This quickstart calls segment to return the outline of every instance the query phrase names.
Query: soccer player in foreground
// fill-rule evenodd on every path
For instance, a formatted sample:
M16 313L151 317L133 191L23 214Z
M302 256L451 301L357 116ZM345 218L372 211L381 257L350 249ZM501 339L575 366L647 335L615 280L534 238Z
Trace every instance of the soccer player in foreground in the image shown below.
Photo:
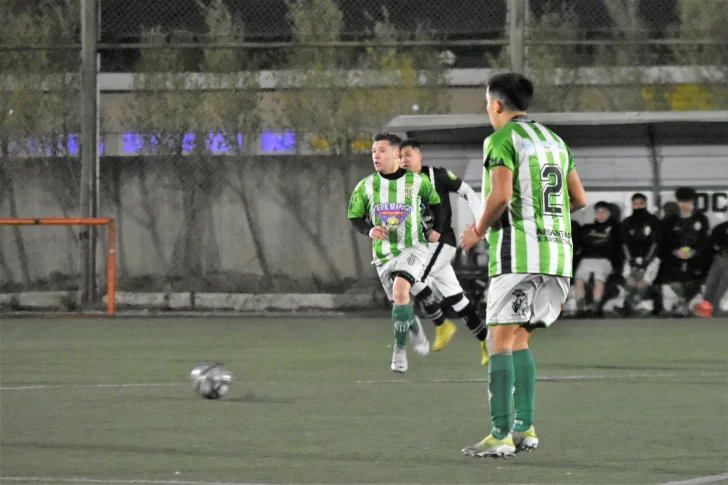
M374 137L372 156L376 172L360 181L352 193L348 210L348 218L353 228L371 238L375 265L386 294L393 303L392 316L395 340L391 369L398 373L405 373L408 367L406 351L408 333L412 336L414 352L426 356L430 348L425 332L415 315L410 296L412 285L422 277L429 254L428 246L423 229L421 203L429 204L434 214L433 229L430 234L431 240L437 240L442 229L442 221L439 197L427 178L399 167L400 147L401 139L394 134L380 133Z
M534 328L550 326L560 314L561 305L567 297L572 269L572 248L570 212L586 207L586 194L575 169L570 149L554 132L530 119L526 113L534 92L532 82L518 73L500 73L488 80L486 95L488 115L495 132L484 141L483 213L475 225L468 227L461 237L461 244L466 251L487 235L490 246L489 272L491 279L487 300L487 321L490 335L489 386L492 433L477 444L463 448L463 453L470 456L509 456L519 449L533 449L539 445L533 424L535 396L535 365L527 342Z
M431 350L437 351L444 347L451 339L457 327L445 317L441 307L451 307L466 324L476 338L481 342L482 354L481 365L487 365L488 353L485 341L487 336L487 327L480 319L473 304L465 296L451 263L456 252L456 235L451 226L452 214L449 197L449 193L456 193L466 201L476 221L482 212L481 204L472 188L450 171L440 167L423 166L420 145L416 140L406 139L400 146L400 167L420 174L428 179L439 196L443 220L442 231L437 241L429 245L429 257L423 277L413 285L412 294L422 302L428 317L434 322L436 329L436 336ZM426 205L423 209L423 222L429 227L432 223L432 214ZM436 300L431 287L437 289L444 299L441 303Z

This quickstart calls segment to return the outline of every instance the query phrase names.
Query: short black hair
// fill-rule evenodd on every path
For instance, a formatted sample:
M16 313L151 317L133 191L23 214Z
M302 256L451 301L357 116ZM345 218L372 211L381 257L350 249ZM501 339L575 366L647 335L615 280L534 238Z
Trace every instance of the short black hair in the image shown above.
M647 197L642 193L636 193L632 195L631 201L633 202L636 200L642 200L646 202L647 201Z
M387 132L382 132L377 134L373 138L373 142L383 141L387 141L394 147L399 147L402 142L401 138L395 134Z
M675 192L675 196L678 201L695 201L697 194L696 190L692 188L688 187L680 187Z
M520 74L512 72L496 74L489 79L486 85L488 92L502 102L507 109L513 111L527 111L530 105L534 92L534 87L532 82L527 78Z
M612 212L612 210L610 206L607 202L603 201L600 201L595 204L595 210L602 209L606 209Z
M420 144L417 140L409 138L400 143L400 150L402 150L407 147L410 147L414 149L420 150Z

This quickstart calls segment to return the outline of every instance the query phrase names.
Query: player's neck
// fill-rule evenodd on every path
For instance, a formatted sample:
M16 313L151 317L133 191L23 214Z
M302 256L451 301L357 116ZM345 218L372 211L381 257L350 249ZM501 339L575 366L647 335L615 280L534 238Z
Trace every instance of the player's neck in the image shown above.
M530 121L528 114L524 111L509 111L502 114L502 124L498 127L500 128L506 125L511 122L515 122Z
M384 173L386 172L379 172L380 176L384 178L392 180L393 179L397 179L402 176L406 173L406 170L398 167L394 172Z

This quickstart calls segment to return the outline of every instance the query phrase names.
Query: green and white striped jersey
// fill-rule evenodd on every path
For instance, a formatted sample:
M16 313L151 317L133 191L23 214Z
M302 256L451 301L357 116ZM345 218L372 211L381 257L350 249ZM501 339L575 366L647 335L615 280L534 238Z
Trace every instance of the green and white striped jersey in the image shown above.
M427 245L422 222L421 203L440 204L440 198L428 179L415 172L400 170L394 174L386 175L375 173L361 180L352 193L348 210L348 218L366 217L376 226L385 225L389 230L389 237L388 241L374 240L372 246L374 259L373 264L383 264L399 255L403 249L419 244Z
M572 277L572 259L573 251L568 191L566 187L566 176L575 168L571 153L564 141L548 128L521 115L499 129L484 141L484 153L483 201L491 191L490 170L498 166L504 166L513 171L513 195L510 203L500 220L489 231L487 236L490 247L489 275L493 276L510 273L533 273Z

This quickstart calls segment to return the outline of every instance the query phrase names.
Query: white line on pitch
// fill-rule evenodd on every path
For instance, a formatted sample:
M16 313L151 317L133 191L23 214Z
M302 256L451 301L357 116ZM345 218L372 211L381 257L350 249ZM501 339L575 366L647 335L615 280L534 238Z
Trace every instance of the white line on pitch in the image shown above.
M101 479L79 478L30 477L0 477L0 482L4 481L9 482L40 483L77 483L100 484L118 484L141 485L275 485L273 484L268 484L237 482L210 482L196 481L174 480L157 480L135 479ZM367 484L370 485L400 485L398 484ZM327 484L330 485L358 485L356 484ZM304 485L302 484L284 484L287 485ZM540 485L538 484L520 484L523 485ZM308 485L317 485L315 484L305 484Z
M629 374L623 375L618 374L614 375L575 375L553 376L537 376L536 381L564 381L573 380L577 381L581 380L585 381L592 380L618 379L655 378L672 378L680 376L682 374ZM409 381L405 379L361 380L355 381L360 384L383 384L418 383L483 383L488 382L488 378L444 378L439 379L420 381Z
M657 485L699 485L703 484L712 483L723 480L728 480L728 473L722 473L724 474L699 477L694 478L680 481L674 481L662 483Z
M53 389L76 388L125 388L148 387L164 387L179 386L184 384L178 383L124 383L120 384L78 384L56 385L38 385L16 386L1 386L0 391L33 390Z
M702 373L698 374L656 373L633 373L631 374L597 375L538 376L536 381L584 381L614 379L667 378L673 378L682 376L701 377L710 377L723 376L723 374L716 374ZM74 388L129 388L152 387L170 387L186 385L182 383L127 383L111 384L72 384L42 385L0 386L0 391L25 391ZM381 384L426 383L488 383L488 378L440 378L442 379L420 380L394 379L368 380L355 380L355 384ZM287 384L282 381L250 381L249 384Z

